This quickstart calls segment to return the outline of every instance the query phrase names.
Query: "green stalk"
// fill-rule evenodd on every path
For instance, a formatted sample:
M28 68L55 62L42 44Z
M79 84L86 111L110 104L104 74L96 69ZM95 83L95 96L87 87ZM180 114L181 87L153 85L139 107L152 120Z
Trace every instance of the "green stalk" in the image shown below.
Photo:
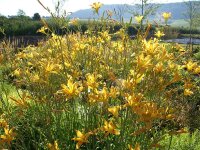
M170 141L169 145L168 150L170 150L171 144L172 144L172 140L173 136L171 134L170 139L169 143Z

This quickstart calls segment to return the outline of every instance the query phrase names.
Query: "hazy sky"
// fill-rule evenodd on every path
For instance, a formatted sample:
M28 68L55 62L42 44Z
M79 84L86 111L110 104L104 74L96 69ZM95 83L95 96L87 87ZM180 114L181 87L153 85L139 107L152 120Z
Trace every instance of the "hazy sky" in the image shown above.
M41 6L37 1L38 0L0 0L0 14L7 16L8 15L16 15L18 10L21 9L27 14L25 15L33 16L33 14L37 12L42 16L47 16L49 15ZM91 4L98 1L104 4L122 4L126 3L127 4L131 4L134 2L139 1L137 0L66 0L66 2L64 8L67 12L72 12L81 9L90 8L90 4ZM46 6L47 6L53 10L53 3L57 1L58 0L39 0ZM169 2L181 2L184 0L150 0L153 2L160 3L160 2L164 3Z

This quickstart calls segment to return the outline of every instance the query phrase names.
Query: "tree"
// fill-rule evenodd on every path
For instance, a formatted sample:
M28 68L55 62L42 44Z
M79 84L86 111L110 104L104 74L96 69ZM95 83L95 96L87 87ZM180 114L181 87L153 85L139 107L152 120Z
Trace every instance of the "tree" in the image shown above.
M19 9L17 13L17 16L26 16L26 13L21 9Z
M190 36L190 40L189 42L191 46L192 43L192 30L199 25L200 21L199 16L200 18L200 1L193 1L195 0L191 1L190 0L186 2L185 1L186 8L186 12L184 13L185 19L189 24Z
M37 21L41 20L41 17L39 13L35 13L32 18L33 20Z

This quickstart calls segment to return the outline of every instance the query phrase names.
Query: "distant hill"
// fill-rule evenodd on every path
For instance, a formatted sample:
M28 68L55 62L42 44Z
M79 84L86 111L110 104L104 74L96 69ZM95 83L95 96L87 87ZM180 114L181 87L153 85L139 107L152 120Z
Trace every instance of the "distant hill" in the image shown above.
M156 15L150 16L150 20L158 20L160 16L161 19L161 17L162 12L171 12L172 14L172 20L178 20L186 18L183 15L186 9L184 2L178 2L180 3L175 3L157 4L153 4L159 6L155 14ZM72 13L70 17L72 18L76 18L76 17L80 19L90 19L97 18L97 15L94 15L92 9L85 9L77 11L73 13ZM125 5L119 4L114 4L112 5L103 5L101 9L100 10L100 16L102 15L104 11L108 10L112 11L115 10L113 9L118 10L124 6ZM130 15L132 14L125 12L129 10L126 8L132 8L130 9L135 10L138 8L134 5L126 5L126 7L124 15L123 14L124 20L128 20L134 15ZM117 19L117 17L114 18Z

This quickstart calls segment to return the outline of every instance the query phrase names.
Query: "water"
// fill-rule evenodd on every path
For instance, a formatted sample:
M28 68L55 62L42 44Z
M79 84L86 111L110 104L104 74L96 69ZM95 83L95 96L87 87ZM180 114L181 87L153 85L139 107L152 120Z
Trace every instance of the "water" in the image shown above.
M190 43L190 39L188 38L182 38L178 39L175 39L165 40L165 42L173 43L172 42L174 43L185 44L186 44ZM192 39L192 43L195 44L200 44L200 39Z

